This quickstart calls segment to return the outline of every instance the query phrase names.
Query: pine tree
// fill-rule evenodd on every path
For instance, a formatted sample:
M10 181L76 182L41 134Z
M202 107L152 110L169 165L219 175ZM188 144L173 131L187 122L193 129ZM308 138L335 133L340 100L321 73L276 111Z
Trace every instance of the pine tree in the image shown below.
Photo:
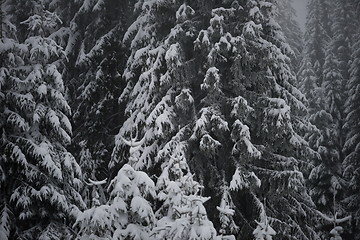
M106 183L106 181L98 181L100 182L90 180L90 183L86 184L92 189L91 193L91 197L88 197L91 202L87 204L88 208L78 213L75 224L73 225L73 229L77 230L77 239L111 239L114 223L112 218L111 220L111 208L104 202L100 201L99 189L103 190L102 189L102 184Z
M71 125L68 117L72 112L64 97L65 90L61 73L65 56L61 48L50 35L60 21L56 14L46 10L46 6L42 1L20 2L5 1L7 19L6 23L9 28L4 29L6 36L1 39L1 58L5 60L1 72L1 87L2 109L1 116L1 149L5 149L1 157L1 205L2 209L1 234L2 239L15 238L37 239L48 238L58 238L73 235L69 225L79 208L84 207L84 203L78 191L81 184L81 170L74 158L65 148L71 141ZM10 12L22 4L29 9L23 22L19 21L25 16L20 16L22 8L17 12ZM26 26L26 34L20 31L22 25ZM23 44L17 41L24 39Z
M304 38L304 47L302 59L298 74L300 90L305 94L308 102L309 111L308 118L314 126L313 131L307 134L307 137L313 149L318 149L323 138L321 130L325 129L325 123L330 123L329 115L325 111L325 99L324 78L324 68L326 53L329 43L333 34L331 27L333 20L329 15L333 6L333 1L313 0L307 4L308 13Z
M306 26L305 37L305 44L304 48L305 54L310 60L311 64L313 65L317 80L316 83L318 87L322 86L323 79L322 75L323 71L323 67L325 60L325 54L327 46L333 34L331 28L332 20L329 15L333 1L315 0L310 0L307 7L308 11ZM313 99L309 99L310 101Z
M72 146L72 151L77 158L81 159L80 164L84 171L85 176L94 179L103 179L109 175L107 166L114 143L114 136L122 123L122 107L118 103L117 99L122 90L123 84L120 78L125 64L127 51L121 41L123 35L131 18L129 17L132 7L128 5L131 1L83 1L72 2L70 9L61 13L69 19L65 29L67 36L64 47L69 60L66 73L69 103L74 110L73 118L74 124L74 140ZM84 156L80 155L86 152L90 154Z
M178 146L170 155L170 161L164 164L163 170L158 180L157 185L159 192L158 197L163 203L156 214L159 219L156 226L153 231L153 236L157 239L202 239L206 240L215 239L217 234L212 222L208 220L206 210L203 204L210 198L201 197L199 194L203 187L199 183L194 180L184 157L183 149Z
M313 154L306 144L297 134L300 118L293 119L290 115L290 105L294 113L304 110L302 102L304 98L293 86L294 80L289 64L290 47L286 44L284 36L273 19L273 6L269 3L252 1L243 7L241 14L231 14L231 9L213 9L213 17L210 21L210 26L204 35L199 34L199 42L206 46L207 42L202 37L207 35L209 48L207 61L208 65L204 80L203 86L214 86L203 99L203 103L208 111L198 119L204 123L199 135L209 131L211 137L216 137L213 142L220 142L217 146L230 148L232 155L228 156L226 171L230 171L233 166L237 167L231 184L232 189L238 191L234 198L238 209L242 214L240 236L247 236L250 232L247 224L252 225L257 216L259 198L266 198L268 202L267 207L271 210L272 218L278 218L281 212L277 212L278 202L282 203L281 209L293 206L287 205L287 201L306 202L311 209L312 204L304 189L304 185L301 186L303 176L298 167L292 168L279 163L291 156L297 157L292 151L293 147L304 150L303 155ZM247 19L241 19L236 22L245 22L241 30L231 26L232 16L247 16ZM299 227L299 232L288 235L298 234L303 238L314 236L309 227ZM281 194L282 190L289 193L295 189L302 190L289 200ZM227 142L219 138L220 134L216 130L225 135L229 134L232 142ZM283 181L301 184L296 187L284 188ZM286 226L277 225L286 238ZM254 212L245 217L244 215L249 207ZM265 194L273 190L280 195ZM217 130L215 119L219 121ZM206 84L213 82L215 78L216 84ZM241 201L245 196L248 201ZM199 165L194 169L202 169ZM289 144L289 149L284 145ZM195 163L202 161L198 159ZM307 210L311 215L311 210Z
M274 18L280 26L285 36L286 40L292 49L292 53L290 54L291 62L291 66L295 73L299 71L301 60L301 54L303 51L304 44L303 41L303 33L300 28L299 24L295 18L296 12L292 5L293 0L283 0L279 1L274 1L274 5L276 6L276 14Z
M272 227L270 226L268 216L267 218L266 213L264 209L264 206L260 204L261 208L262 209L260 222L256 221L257 225L257 227L253 232L255 239L256 240L272 240L272 237L277 234L276 233Z
M317 85L317 80L315 71L312 64L311 65L311 60L308 56L304 56L301 62L300 71L299 69L298 77L300 82L299 84L301 92L305 95L308 103L308 107L309 115L313 115L320 110L321 110L324 105L324 97L325 93L323 88L322 87Z
M222 190L222 196L220 204L221 205L216 207L219 212L219 218L221 226L220 231L219 229L220 234L227 234L232 233L230 234L235 234L238 232L239 228L236 224L233 217L235 213L235 206L232 200L230 190L228 186L226 186L226 183L223 183Z
M321 149L322 159L323 163L327 162L327 167L333 177L327 177L329 180L334 177L339 178L342 174L342 165L344 158L343 148L344 146L344 138L346 134L344 131L345 113L344 105L347 98L345 87L349 79L349 67L348 63L351 59L349 55L352 38L352 27L353 18L351 12L350 2L346 1L334 1L334 9L332 29L334 35L328 45L324 66L323 79L323 88L325 92L323 108L329 115L329 119L328 124L320 128L324 137L324 141L319 145L323 145ZM337 182L341 183L340 178ZM318 125L322 124L319 121ZM324 189L323 191L330 192ZM339 198L342 195L338 194Z
M349 185L348 188L349 190L345 201L348 212L352 213L353 217L353 239L360 239L359 227L360 219L360 211L359 207L360 203L359 189L360 173L359 157L360 145L359 146L360 138L359 120L360 109L358 104L360 95L360 71L359 67L360 55L359 46L360 48L360 42L356 41L353 46L352 62L350 69L350 79L347 85L348 97L346 104L346 112L347 114L344 127L347 131L346 140L344 146L344 152L346 156L344 162L344 175L347 180Z
M341 74L338 68L335 55L330 50L326 59L324 67L324 88L326 93L324 101L325 103L324 115L321 111L316 115L319 117L324 116L318 125L322 132L322 138L318 147L318 151L321 155L321 162L312 171L310 178L313 181L312 186L314 186L313 195L315 201L321 205L326 206L325 209L331 209L332 203L333 189L340 190L344 190L344 185L345 183L342 178L342 147L340 138L341 138L343 103L342 93L343 79ZM336 195L341 198L341 193Z
M176 239L181 238L198 239L215 239L216 231L208 219L203 203L207 199L200 196L200 184L193 180L189 167L187 166L188 146L181 143L186 135L188 126L184 126L188 118L193 115L192 110L187 107L193 104L194 100L189 89L190 85L186 88L179 80L184 79L187 73L186 52L192 49L186 49L186 44L193 37L192 27L187 20L194 16L194 11L189 5L180 3L173 4L166 1L152 1L154 2L137 3L135 10L139 12L139 17L130 27L124 38L124 42L129 42L132 52L129 58L124 77L128 84L119 100L127 103L126 111L129 116L120 130L113 155L113 165L122 160L119 155L125 146L130 146L128 163L136 169L148 169L154 172L156 164L162 171L157 182L161 206L157 212L158 223L153 233L156 239Z
M323 26L323 32L329 32L328 37L318 37L316 42L320 43L322 40L327 39L326 44L322 44L323 51L323 64L319 61L320 53L312 54L308 47L305 58L313 58L317 55L317 66L321 66L322 72L318 71L315 75L316 83L311 85L308 83L312 83L306 74L312 70L309 63L307 68L304 62L303 69L302 80L303 88L309 97L309 101L314 107L310 117L311 122L318 128L318 132L310 136L311 145L320 153L321 159L315 162L316 167L311 172L310 179L311 195L321 211L328 215L334 207L334 203L337 202L336 207L336 211L340 216L346 214L342 201L344 199L347 184L343 176L345 152L344 148L346 132L345 117L345 104L347 97L346 87L349 80L349 62L351 62L350 49L353 43L354 35L355 18L353 9L356 9L352 1L333 1L327 2L327 6L323 3L314 1L310 7L316 7L323 10L317 12L319 21ZM314 22L309 21L308 29L311 34L307 35L307 39L314 42L314 36L321 36L314 34ZM329 21L325 22L325 18L321 18L321 14L326 11ZM318 104L317 100L319 96L323 98ZM315 18L310 14L310 20ZM335 195L336 201L333 201Z
M129 116L120 130L113 155L111 167L115 163L121 160L121 152L125 142L120 138L123 136L132 136L135 129L141 143L134 151L136 154L136 163L129 159L131 165L136 169L140 169L149 167L154 164L152 159L155 158L158 146L161 146L163 139L169 140L169 132L175 128L169 117L173 114L175 103L173 103L175 98L180 100L188 98L189 103L192 99L190 92L184 91L182 95L174 89L170 88L172 75L180 74L181 62L181 53L180 44L175 43L176 38L183 33L179 26L174 27L166 40L164 35L170 31L166 21L174 21L168 11L172 11L175 17L176 7L168 2L155 1L144 3L140 2L136 4L136 11L140 11L140 14L136 21L130 26L128 31L124 37L124 42L130 42L131 54L128 60L127 67L123 75L128 84L119 99L122 102L128 102L125 111ZM164 96L157 97L159 90ZM161 12L155 8L162 8ZM169 71L165 68L169 64ZM181 30L180 34L176 31ZM161 41L158 45L157 41ZM142 130L138 132L137 129Z
M240 227L239 236L251 237L259 215L260 208L257 202L266 199L267 211L282 238L293 236L304 239L310 239L316 236L310 225L313 205L305 190L303 172L308 163L300 160L317 156L300 136L307 123L296 115L300 112L305 112L304 97L294 86L295 78L290 67L290 56L292 51L278 25L273 18L273 6L270 2L250 1L242 5L238 2L197 2L172 4L167 1L155 1L138 4L139 16L123 39L129 42L132 50L124 75L128 85L119 100L128 102L126 110L127 118L118 135L113 155L113 165L121 161L121 153L126 147L126 139L137 137L134 142L138 143L130 148L129 164L136 169L148 169L157 173L159 165L164 173L179 158L176 173L185 175L194 171L199 183L204 184L204 194L215 195L222 185L222 171L226 173L226 181L230 181L236 167L233 184L233 198ZM207 202L211 207L219 204L221 196L217 195ZM300 214L306 212L308 217L305 222L298 220ZM212 219L220 213L208 212ZM172 155L178 151L181 157ZM297 225L294 230L289 225Z
M78 239L150 239L150 234L155 218L151 204L148 199L155 196L155 183L143 172L134 170L130 165L126 164L118 171L117 176L111 181L108 190L110 195L110 199L107 203L100 205L96 194L95 196L94 203L92 207L80 213L77 218L75 225L80 227ZM93 182L98 185L100 183Z
M0 146L1 150L0 163L0 190L1 194L0 201L0 238L5 240L9 239L14 235L15 221L14 209L10 202L10 195L14 188L10 179L7 175L7 169L5 163L7 158L3 152L4 147L8 142L5 135L7 116L5 112L6 107L5 102L6 92L7 88L5 84L9 75L9 72L13 65L17 65L20 59L17 55L21 53L22 45L16 41L15 27L8 13L8 9L4 10L7 2L1 1L1 28L0 51L0 60L1 64L0 71L0 100L1 104L0 111L0 131L1 135ZM14 155L14 160L16 160L16 155Z

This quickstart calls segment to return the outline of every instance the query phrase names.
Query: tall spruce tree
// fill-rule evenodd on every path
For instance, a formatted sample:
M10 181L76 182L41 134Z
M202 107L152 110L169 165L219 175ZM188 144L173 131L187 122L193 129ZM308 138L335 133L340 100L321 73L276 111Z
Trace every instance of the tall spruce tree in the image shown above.
M81 184L81 171L79 166L72 155L67 151L66 147L71 141L71 125L68 117L72 112L64 96L65 89L62 76L60 72L64 65L65 56L62 49L50 35L56 29L60 20L56 14L48 11L46 3L42 1L5 1L2 6L7 16L0 47L1 57L4 61L1 67L1 147L2 151L0 159L1 169L1 220L0 235L2 239L24 238L29 239L54 239L62 237L70 237L74 234L69 226L79 209L85 206L78 191ZM21 6L28 7L26 12ZM22 15L24 10L27 15Z
M108 174L107 166L114 143L114 136L117 132L122 122L122 114L117 99L121 93L122 83L120 79L125 63L126 50L121 41L127 25L130 20L131 10L130 1L100 1L78 1L73 4L73 14L68 26L68 36L65 50L69 58L67 75L69 90L69 102L74 111L73 117L74 123L74 140L72 145L75 156L81 160L81 164L86 178L101 179L106 178Z
M354 33L356 22L356 4L352 1L338 1L334 0L326 3L315 1L310 2L310 11L308 22L306 40L307 43L318 43L317 45L313 44L307 44L304 60L300 75L303 88L311 105L310 120L315 124L319 131L309 137L311 144L321 154L321 159L315 163L316 167L312 171L310 177L310 186L313 199L317 203L320 210L329 215L345 216L349 214L344 207L343 200L346 194L348 185L349 175L344 178L344 170L348 165L344 161L346 154L349 154L349 150L346 146L345 139L348 131L351 124L347 124L346 115L349 110L345 110L351 101L348 96L349 90L349 81L352 70L350 70L350 63L354 61L350 55L351 51L351 47L354 43ZM318 19L322 28L314 28L315 24L314 19ZM329 229L325 229L325 233L328 234L332 227L330 222L328 222ZM328 36L316 34L318 32L329 32ZM349 228L347 227L344 232L349 233ZM312 12L316 10L317 14L314 16ZM321 51L313 51L317 49L324 49ZM316 64L308 64L305 62L311 62ZM320 43L325 40L325 45Z
M323 81L322 72L323 74L323 67L325 60L325 54L327 45L330 40L332 35L331 26L332 19L330 18L329 13L331 11L331 7L332 1L316 0L309 0L307 7L308 13L307 17L306 28L304 38L305 44L304 49L305 55L310 59L311 63L314 67L315 72L317 81L316 82L317 86L321 86Z
M328 210L332 202L332 189L338 188L344 190L344 181L342 177L344 155L343 150L346 135L344 127L345 117L345 102L347 98L346 94L347 92L345 88L349 79L349 63L351 59L350 54L350 48L352 44L353 31L352 25L354 18L352 13L350 1L333 1L333 9L331 30L333 35L328 43L323 68L322 78L323 82L321 86L325 92L324 96L322 109L328 114L323 114L315 113L312 118L315 119L315 124L319 126L323 136L320 149L319 150L322 156L322 161L319 166L322 170L315 168L312 177L316 182L312 185L316 188L322 188L323 193L327 193L327 197L323 194L317 196ZM328 189L316 180L323 181L324 185L327 181ZM341 199L343 195L337 192L337 198ZM320 180L322 173L328 176ZM327 121L322 121L325 120L321 116L327 116ZM324 168L320 166L325 165L327 166ZM317 120L315 116L320 116ZM334 184L338 187L333 186Z
M293 0L282 0L280 1L274 1L274 5L276 6L276 13L274 18L280 26L285 36L286 40L292 49L292 53L290 53L291 62L291 66L295 73L299 71L301 60L301 54L303 50L304 46L303 37L303 33L299 25L299 24L295 18L297 13L296 12L292 5Z
M348 94L348 98L346 104L346 117L344 126L347 131L346 140L344 146L344 152L346 156L344 162L344 175L349 184L348 189L347 197L344 202L345 202L347 211L353 215L352 224L353 239L360 239L359 227L360 225L360 198L359 194L360 176L360 165L358 160L360 152L360 128L359 124L360 112L359 104L360 92L360 71L359 67L360 59L360 42L357 38L360 36L360 32L358 30L355 36L354 34L354 43L352 47L352 59L350 69L350 78L346 87ZM360 1L354 1L353 8L354 12L357 13L356 19L358 24L360 23L360 16L359 12L360 8Z
M329 50L324 66L324 82L323 87L325 91L324 102L324 110L316 112L312 119L316 119L316 123L321 132L321 136L316 145L321 156L321 160L316 163L316 167L312 171L310 177L312 189L312 196L316 203L320 206L322 210L332 212L334 193L338 202L341 198L341 191L343 194L345 181L342 178L342 147L340 142L342 126L342 105L343 97L341 99L343 83L343 79L337 65L336 57L332 54L332 50Z
M162 171L156 184L159 191L159 200L161 204L156 215L159 220L153 234L156 239L198 239L215 239L216 231L206 216L207 214L202 203L205 199L200 196L200 184L192 179L192 175L187 163L189 152L189 147L184 138L187 138L187 119L194 115L191 105L195 103L190 90L190 82L186 83L187 66L186 59L187 51L191 50L185 45L194 39L193 27L188 20L194 16L194 10L187 4L177 0L175 4L168 1L154 1L144 2L138 1L135 10L139 12L139 17L130 27L123 40L128 42L132 51L124 73L124 77L128 84L119 100L127 102L126 112L129 116L120 131L113 154L113 165L122 160L119 154L126 147L130 147L127 161L136 169L147 169L153 172L160 171L154 167L157 166Z
M297 114L305 111L304 96L294 87L295 79L290 67L291 49L274 18L273 4L263 1L235 2L222 1L217 3L200 1L188 2L151 1L138 4L139 16L123 39L129 41L132 50L124 76L128 84L120 99L127 102L127 119L118 136L113 154L113 166L122 160L120 153L127 147L122 137L137 136L137 144L130 148L129 164L138 169L148 169L158 174L160 165L163 172L177 159L173 154L180 151L182 161L175 165L185 176L192 168L201 184L205 185L204 193L216 196L208 202L210 209L219 204L221 196L216 194L224 177L234 191L232 199L236 207L235 212L240 227L239 236L250 237L257 226L255 220L266 221L260 217L261 206L265 206L267 214L280 239L296 236L300 239L313 239L317 234L310 228L313 205L305 190L303 172L308 160L315 155L300 136L306 124ZM215 211L209 211L209 215L214 219Z
M219 152L212 155L216 165L215 169L224 168L226 173L232 172L232 168L237 167L230 185L233 190L239 190L234 199L241 220L239 236L247 236L250 227L257 215L257 210L261 209L261 201L266 198L265 208L271 209L272 218L276 220L279 215L277 203L281 202L283 208L292 207L287 204L289 200L280 192L292 192L291 188L284 188L283 181L300 183L295 189L301 190L301 180L302 176L297 167L284 166L281 162L290 157L297 157L291 149L299 147L304 149L308 154L312 152L297 134L298 129L294 130L299 123L300 118L293 119L285 109L290 105L294 113L304 110L301 101L304 97L292 86L294 79L289 64L290 47L286 44L284 36L273 18L273 6L269 3L250 1L240 9L241 14L232 13L232 8L214 8L212 12L213 16L208 30L200 32L198 40L201 50L205 50L204 58L207 64L203 68L206 73L201 88L207 94L200 100L200 117L196 122L204 122L200 129L195 125L195 133L199 132L200 150L194 161L197 165L196 169L203 169L207 155L203 154L208 149L215 149L211 145L206 148L203 139L208 134L213 138ZM298 228L298 232L287 235L286 230L292 231L284 225L278 224L277 228L282 229L283 237L299 234L299 238L312 238L314 233L308 228ZM311 207L311 202L305 192L298 193L297 197L290 197L293 201L308 202ZM228 158L223 165L216 161L217 156L222 156L221 159ZM231 17L238 16L248 16L238 20ZM224 155L220 148L232 153ZM210 176L203 172L199 171L200 176ZM266 195L272 191L280 193L273 195ZM237 22L243 22L243 26L232 24ZM231 142L224 140L230 135ZM253 209L251 214L245 209ZM272 225L279 223L275 220ZM270 187L268 180L272 182Z

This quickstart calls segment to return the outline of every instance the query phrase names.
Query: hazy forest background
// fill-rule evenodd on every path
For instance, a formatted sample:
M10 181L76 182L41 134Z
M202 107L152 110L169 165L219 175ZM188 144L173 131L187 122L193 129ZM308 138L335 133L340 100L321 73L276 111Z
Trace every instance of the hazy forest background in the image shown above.
M308 0L306 30L300 30L291 1L285 0L1 0L0 79L0 239L146 239L178 239L225 240L242 239L271 240L360 239L360 0Z

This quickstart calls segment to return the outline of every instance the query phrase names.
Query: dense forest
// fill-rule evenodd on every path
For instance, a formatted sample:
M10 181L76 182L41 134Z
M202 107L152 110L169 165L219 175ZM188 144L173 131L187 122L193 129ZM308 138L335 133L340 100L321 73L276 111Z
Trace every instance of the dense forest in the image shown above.
M300 29L290 0L1 0L0 82L0 239L47 239L208 240L275 240L360 239L360 0L309 0L307 21L304 32Z

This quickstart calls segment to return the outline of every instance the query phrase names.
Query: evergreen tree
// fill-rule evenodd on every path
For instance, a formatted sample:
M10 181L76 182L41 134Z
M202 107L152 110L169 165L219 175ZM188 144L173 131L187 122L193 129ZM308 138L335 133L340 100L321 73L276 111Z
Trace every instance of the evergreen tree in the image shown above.
M323 79L322 75L323 71L323 67L325 60L325 55L327 46L332 36L331 26L332 20L329 15L333 1L317 0L309 0L307 8L308 12L306 25L305 36L305 44L304 48L305 54L310 60L311 64L314 66L314 70L316 75L316 83L318 87L322 86ZM309 99L310 101L313 99Z
M307 134L307 137L313 149L318 149L321 141L318 140L322 138L320 128L325 122L329 122L328 115L324 112L325 106L325 92L323 82L323 71L325 60L325 55L328 44L332 35L331 28L331 19L329 15L330 7L334 1L312 0L308 2L307 8L308 12L304 40L304 47L299 72L297 73L298 77L298 85L300 86L300 90L304 93L307 99L309 111L308 118L314 126L313 131Z
M70 107L64 97L65 90L61 72L65 56L61 48L50 35L60 21L56 14L46 10L46 5L43 1L21 2L5 1L8 16L4 36L1 40L1 58L5 60L1 72L1 97L2 101L1 122L1 149L5 149L0 158L1 170L1 239L20 238L35 239L68 237L73 234L68 225L76 215L77 209L85 206L78 191L81 184L81 171L79 166L72 155L66 150L66 146L71 142L71 125L68 117L71 113ZM24 16L15 15L22 12L13 12L19 5L24 4L28 9L25 21L19 22ZM20 31L22 25L26 26L26 34ZM18 43L22 38L24 43Z
M111 181L108 190L110 194L110 200L105 204L100 205L96 195L91 208L80 213L77 218L75 225L80 227L79 235L78 239L150 239L150 233L155 219L151 204L148 199L155 196L155 186L153 181L148 177L146 173L139 171L135 171L130 165L126 164L118 171L117 176ZM102 184L94 182L97 185Z
M277 7L276 13L274 18L280 26L285 36L286 40L290 46L292 50L290 54L291 62L291 66L295 73L299 71L301 60L301 54L303 51L304 46L303 39L303 33L300 28L299 24L295 18L296 12L292 5L293 0L283 0L279 1L274 1L274 5Z
M269 221L264 210L264 208L262 205L261 220L260 222L256 221L257 225L257 227L253 232L255 239L256 240L272 240L272 236L276 235L276 233L273 228L269 225Z
M239 236L247 237L250 232L248 224L252 225L257 216L256 212L260 210L258 202L266 198L267 202L265 206L271 210L271 217L279 221L274 221L274 226L281 221L278 217L285 211L278 211L280 201L283 209L288 207L296 211L302 210L294 208L288 201L303 202L309 207L306 211L310 214L312 204L301 182L303 177L300 171L306 162L291 165L282 165L283 161L303 158L296 155L293 149L297 148L309 157L312 152L298 134L301 118L293 118L290 114L290 105L294 113L304 110L302 102L305 98L293 87L294 79L289 64L290 47L286 42L278 24L273 19L273 6L269 3L252 1L244 6L241 14L231 14L231 7L227 12L221 8L213 10L213 17L210 21L210 26L204 34L210 39L206 61L208 65L204 67L207 71L202 85L203 90L207 91L206 96L202 99L203 109L208 111L198 121L206 122L201 128L200 136L208 131L213 138L220 143L218 148L230 149L231 154L223 166L218 163L217 168L225 167L226 172L231 172L231 168L237 167L230 186L239 192L233 198L241 215ZM298 238L312 238L314 233L309 227L304 226L286 236L286 229L291 230L284 225L279 224L275 227L281 230L284 238L298 234ZM296 182L297 187L292 188L290 183L289 188L283 186L284 182ZM243 28L237 28L231 25L231 22L243 22ZM237 21L230 17L239 15L248 17ZM225 136L230 136L231 142L221 139L219 132ZM199 33L199 42L206 46L206 42ZM200 152L196 163L200 162L205 159ZM299 190L291 200L286 198L297 190ZM251 214L247 213L245 209L253 209ZM224 160L223 151L219 154ZM194 169L203 169L199 165ZM246 197L246 201L241 200ZM276 192L280 194L271 194Z
M68 96L70 105L74 110L73 118L74 122L74 139L72 147L75 156L80 159L80 163L83 169L85 178L102 179L109 175L107 166L114 143L114 136L122 123L122 108L117 101L123 85L120 78L126 61L126 50L121 41L123 35L131 19L130 15L132 7L128 4L133 1L88 1L83 0L74 2L71 9L62 13L71 16L66 28L67 36L65 43L65 51L69 59L68 66L66 73L67 83L69 87Z
M217 234L212 222L208 220L206 209L202 204L210 198L199 197L199 193L203 187L199 183L194 180L184 157L184 153L182 148L178 146L170 155L171 160L164 164L163 170L158 180L157 185L159 192L159 200L163 202L156 214L159 219L156 226L153 231L153 236L157 239L202 239L206 240L215 239Z
M342 147L340 138L342 137L342 123L343 101L342 94L343 79L337 65L336 58L331 49L326 59L324 67L324 85L323 87L326 93L324 101L325 102L324 111L316 112L317 122L322 134L321 141L319 141L318 151L321 155L321 160L312 171L310 178L313 188L312 195L315 201L324 207L323 210L330 210L332 207L332 202L333 194L337 195L338 198L341 198L342 194L337 194L338 190L344 190L344 185L345 183L342 178Z
M139 11L139 17L130 27L124 38L124 42L130 42L131 53L124 76L128 83L126 88L121 96L119 101L127 101L126 111L129 115L120 131L113 154L113 164L121 160L119 156L124 146L130 146L128 163L136 169L148 169L153 171L156 164L161 163L162 173L159 177L157 184L161 206L157 212L158 223L153 234L156 239L180 239L184 238L195 239L215 239L216 231L206 216L206 212L202 202L206 200L199 195L200 184L193 180L191 172L187 164L188 148L187 143L183 142L188 126L184 126L185 120L193 115L192 110L187 107L195 102L188 88L184 88L178 78L185 80L186 69L184 67L186 55L185 50L186 44L194 35L188 19L193 17L194 11L189 5L180 3L173 4L167 1L136 3L136 11ZM180 130L175 136L176 130Z
M231 197L230 189L226 185L226 183L223 183L222 190L222 197L220 202L220 206L217 206L217 210L219 211L219 218L221 226L220 230L218 231L222 234L231 233L231 234L235 234L238 232L239 228L236 224L233 217L235 213L235 206Z
M318 121L314 123L320 127L323 137L319 151L322 156L322 161L318 167L323 168L320 170L315 168L313 178L323 178L317 175L322 174L327 175L325 182L327 181L328 189L317 182L312 186L323 188L321 191L326 192L330 195L326 198L322 193L322 204L330 203L332 189L338 189L346 183L341 179L342 173L342 166L344 158L343 148L346 134L344 130L345 112L345 102L347 98L345 87L349 79L349 68L348 63L351 59L349 55L352 37L351 23L353 22L353 17L351 13L350 1L334 1L334 9L332 31L334 34L328 45L324 64L323 80L322 88L324 89L325 94L322 108L327 112L328 121ZM341 198L342 194L338 193L336 197ZM325 165L326 167L320 167L322 165Z
M328 215L334 210L339 216L346 214L342 201L345 195L347 184L343 176L345 154L344 149L345 139L347 128L345 122L346 115L345 104L347 97L346 87L349 81L349 64L351 61L350 50L354 40L354 31L356 23L354 13L355 6L352 1L338 1L334 0L329 2L325 5L315 1L310 6L319 8L324 10L318 12L318 18L320 23L324 26L323 29L330 33L326 44L321 44L326 46L322 58L324 59L323 64L319 61L320 53L314 54L308 48L306 53L305 60L317 58L318 66L322 66L322 73L315 71L316 84L311 81L308 73L312 71L312 67L304 62L301 76L302 80L303 88L309 98L309 101L313 106L310 119L316 126L319 130L316 134L310 135L310 139L311 145L321 154L321 159L315 162L316 167L312 171L310 176L311 194L314 200L318 205L319 209ZM309 21L308 32L314 35L307 34L307 40L314 41L316 35L313 29L315 25L314 22ZM327 10L326 16L332 21L325 22L324 18L319 17ZM326 38L324 36L315 41L319 43ZM321 102L317 101L320 96ZM310 12L310 21L312 16Z
M304 96L294 87L295 79L290 67L290 56L292 51L274 18L273 6L270 2L252 1L244 3L226 1L217 3L198 1L183 4L177 0L176 4L165 1L152 1L137 5L141 10L137 19L123 39L129 41L132 51L124 75L128 85L119 100L128 102L126 110L127 118L119 133L113 155L113 166L121 160L121 153L127 145L122 136L133 138L135 130L137 144L130 147L129 163L136 169L148 169L157 173L159 164L164 174L176 159L180 158L177 168L186 175L190 172L187 162L205 188L204 192L213 196L221 186L223 170L227 182L235 174L232 182L233 198L240 228L239 237L252 237L260 211L258 203L266 198L266 206L269 217L274 218L273 227L279 229L277 238L289 238L296 235L299 239L313 239L317 234L310 228L313 205L305 190L303 173L309 157L317 156L299 135L307 124L297 114L305 111ZM208 201L209 207L218 205L221 195ZM219 215L214 212L209 212L209 216ZM172 155L178 151L181 157Z
M79 0L75 1L49 0L1 0L0 78L0 239L227 239L339 239L343 238L360 239L359 154L359 62L360 56L357 26L360 22L360 0L310 0L304 43L289 0L219 0L215 1L197 0ZM295 87L297 83L294 72L298 72L300 91Z
M309 57L305 55L302 60L300 69L298 75L299 84L301 92L305 94L308 104L308 109L310 116L314 116L315 113L322 109L322 106L324 106L324 97L325 93L323 88L322 87L317 85L317 80L314 68Z
M176 74L180 74L181 63L181 59L178 55L180 52L180 44L175 43L180 34L184 34L180 26L175 26L169 35L170 25L168 21L175 21L175 14L177 6L166 1L142 2L141 1L136 4L136 11L140 11L138 19L130 26L124 38L125 43L130 41L131 54L127 62L127 67L123 75L128 84L119 99L119 101L128 103L125 111L129 116L120 131L118 136L130 136L132 139L135 128L137 137L139 135L141 144L129 152L136 152L136 159L130 158L130 164L136 169L147 168L154 164L153 158L155 158L158 146L161 146L163 139L169 140L169 131L173 131L175 127L169 118L174 110L175 103L173 102L178 94L178 101L184 98L189 102L193 101L189 92L184 91L182 96L171 87L172 76ZM119 137L118 137L113 155L111 166L122 159L120 153L125 142ZM159 91L166 96L157 96ZM164 39L167 33L169 34L168 39ZM169 64L169 71L165 68ZM137 129L142 129L139 133ZM173 16L170 15L172 10Z
M360 55L360 41L355 41L353 48L352 61L350 71L350 79L347 85L347 90L349 94L346 104L346 112L347 114L344 126L347 130L346 140L344 146L344 152L346 156L344 162L344 175L348 182L348 196L345 200L348 212L352 213L353 217L353 239L360 239L360 234L358 230L360 225L360 198L359 194L360 174L359 154L360 148L360 133L359 118L360 110L359 106L360 88L360 71L359 67Z

